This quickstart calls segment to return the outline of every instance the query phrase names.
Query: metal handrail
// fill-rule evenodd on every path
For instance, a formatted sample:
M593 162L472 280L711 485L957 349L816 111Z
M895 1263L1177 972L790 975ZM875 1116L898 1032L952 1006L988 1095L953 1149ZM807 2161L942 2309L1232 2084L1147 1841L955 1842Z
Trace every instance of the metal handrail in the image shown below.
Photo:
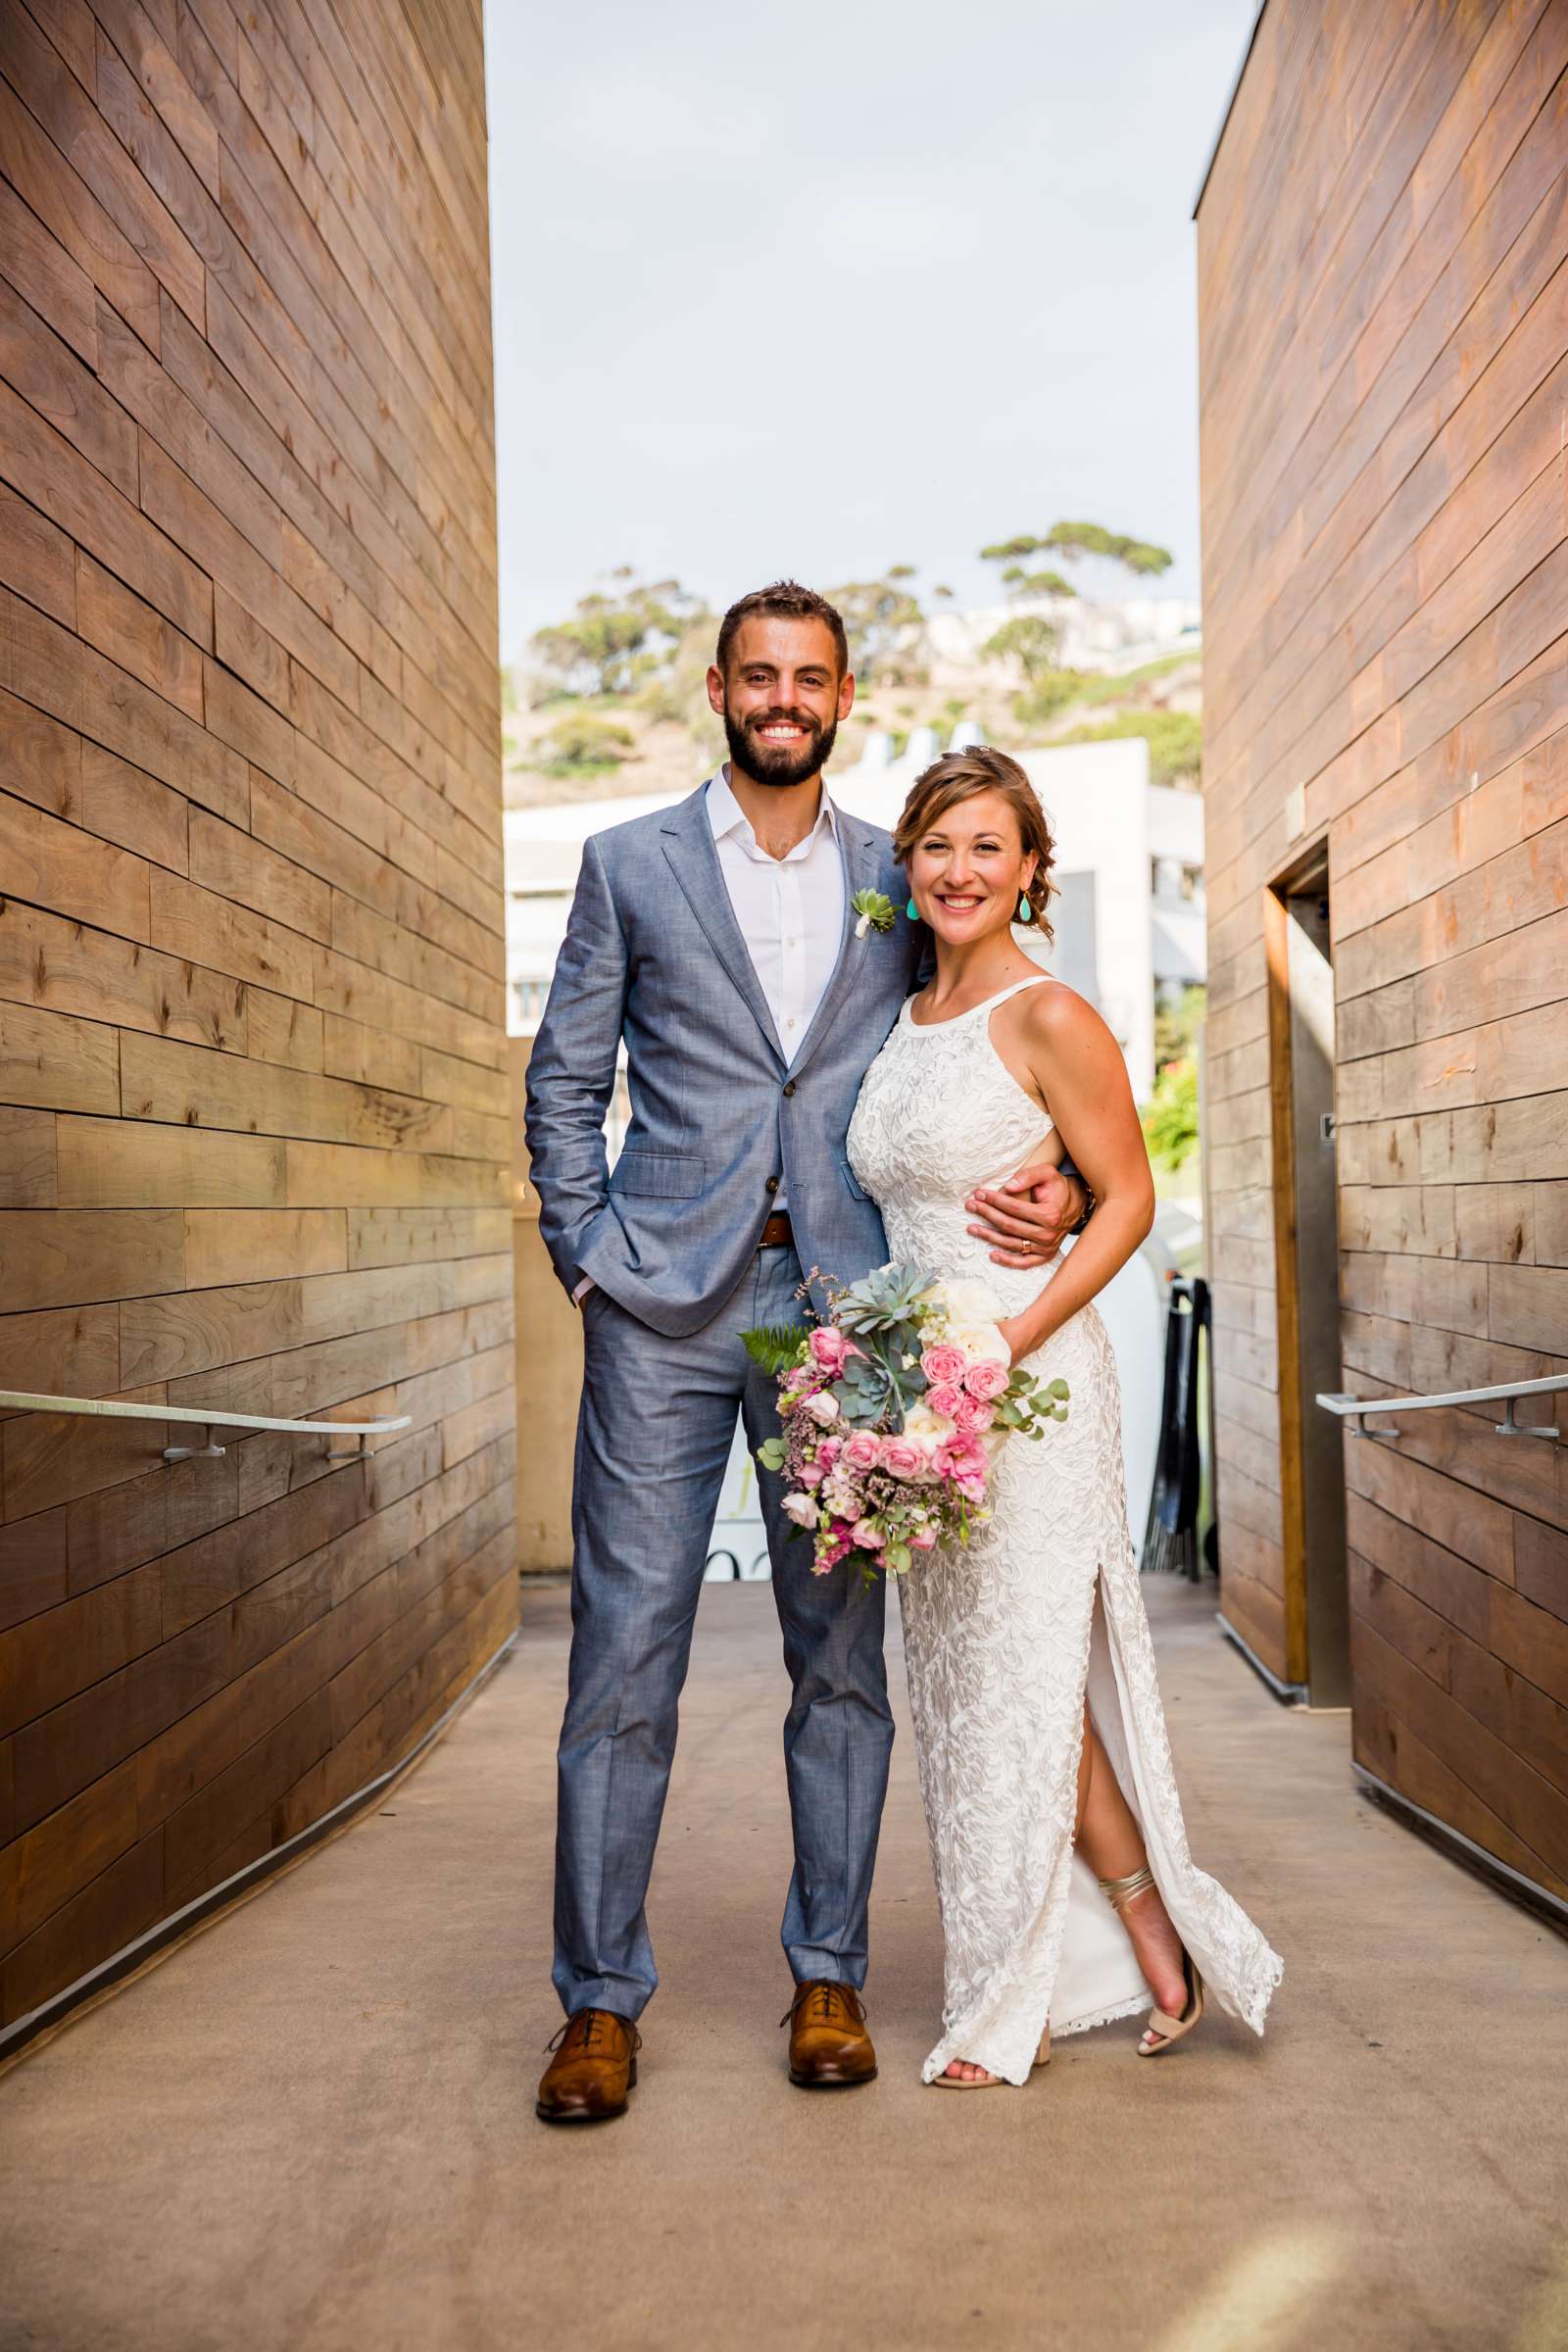
M336 1454L327 1448L328 1459L356 1458L366 1452L363 1439L412 1426L412 1414L382 1418L360 1423L277 1417L209 1408L194 1408L28 1393L0 1391L0 1410L32 1411L187 1423L210 1430L213 1426L360 1436L361 1446ZM210 1442L205 1447L169 1446L164 1449L165 1460L221 1455L226 1449Z
M1568 1391L1568 1375L1556 1375L1537 1380L1508 1382L1439 1395L1361 1398L1341 1393L1319 1393L1315 1400L1321 1408L1348 1421L1350 1436L1400 1437L1399 1429L1389 1424L1373 1425L1365 1418L1369 1413L1431 1409L1506 1400L1505 1420L1494 1425L1496 1434L1512 1437L1534 1436L1560 1443L1560 1432L1555 1424L1520 1424L1515 1413L1519 1398Z

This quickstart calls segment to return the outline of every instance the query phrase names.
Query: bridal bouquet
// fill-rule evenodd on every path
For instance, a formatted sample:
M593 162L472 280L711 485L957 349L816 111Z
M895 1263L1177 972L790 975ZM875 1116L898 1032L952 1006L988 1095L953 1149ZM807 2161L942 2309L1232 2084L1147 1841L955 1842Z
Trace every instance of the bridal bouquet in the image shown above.
M828 1286L829 1314L813 1326L752 1331L743 1336L751 1356L778 1380L781 1432L757 1449L760 1462L785 1477L784 1511L813 1539L813 1571L824 1574L852 1555L866 1578L907 1570L915 1553L954 1539L967 1541L970 1526L991 1516L983 1505L998 1449L1010 1433L1041 1439L1047 1422L1067 1419L1069 1387L1059 1378L1043 1383L1009 1364L1009 1350L998 1327L999 1303L983 1282L942 1280L911 1265L887 1265L849 1287Z

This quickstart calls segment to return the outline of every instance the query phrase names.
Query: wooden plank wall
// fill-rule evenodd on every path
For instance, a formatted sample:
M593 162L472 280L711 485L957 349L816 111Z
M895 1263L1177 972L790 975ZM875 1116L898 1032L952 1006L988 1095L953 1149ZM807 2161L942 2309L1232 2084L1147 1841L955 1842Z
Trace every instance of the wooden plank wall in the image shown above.
M1565 0L1269 0L1199 211L1210 1004L1208 1058L1225 1610L1269 1665L1296 1680L1284 1564L1264 905L1268 885L1315 842L1329 841L1335 947L1342 1309L1347 1385L1365 1395L1451 1388L1568 1370L1568 6ZM1495 1437L1485 1408L1408 1420L1398 1446L1348 1442L1355 1754L1369 1769L1540 1884L1568 1891L1568 1451Z
M411 1413L414 1426L362 1459L329 1466L321 1439L253 1434L214 1458L163 1463L190 1426L14 1414L0 1427L0 2018L10 2023L161 1918L312 1821L414 1743L514 1624L513 1326L483 39L478 0L0 0L0 1387L298 1415Z

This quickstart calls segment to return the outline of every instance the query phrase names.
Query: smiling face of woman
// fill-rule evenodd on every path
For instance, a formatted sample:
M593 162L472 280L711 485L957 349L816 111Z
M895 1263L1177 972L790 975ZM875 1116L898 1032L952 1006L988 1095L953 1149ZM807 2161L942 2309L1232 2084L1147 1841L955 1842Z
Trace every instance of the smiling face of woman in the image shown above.
M1034 853L1024 851L1017 815L1002 793L988 789L955 804L923 829L910 847L906 870L918 911L939 938L955 946L969 946L995 932L1005 932L1014 920L1020 896L1028 891L1038 862Z

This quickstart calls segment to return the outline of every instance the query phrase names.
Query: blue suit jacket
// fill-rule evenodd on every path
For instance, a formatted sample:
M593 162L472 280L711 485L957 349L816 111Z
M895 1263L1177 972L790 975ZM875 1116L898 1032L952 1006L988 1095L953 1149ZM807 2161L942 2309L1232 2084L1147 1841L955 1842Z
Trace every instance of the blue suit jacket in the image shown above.
M770 1177L786 1194L802 1265L851 1282L886 1257L881 1218L849 1167L845 1138L862 1077L914 985L924 935L903 913L907 889L885 831L837 810L838 840L846 871L845 917L838 963L794 1060L786 1060L728 896L705 804L705 786L676 808L616 826L588 840L566 933L527 1073L526 1136L541 1205L540 1229L560 1279L571 1291L586 1274L643 1322L672 1337L691 1334L710 1319L739 1283L771 1204ZM632 1120L613 1172L609 1169L603 1125L624 1038ZM892 930L857 936L852 895L866 887L883 892L899 910Z

